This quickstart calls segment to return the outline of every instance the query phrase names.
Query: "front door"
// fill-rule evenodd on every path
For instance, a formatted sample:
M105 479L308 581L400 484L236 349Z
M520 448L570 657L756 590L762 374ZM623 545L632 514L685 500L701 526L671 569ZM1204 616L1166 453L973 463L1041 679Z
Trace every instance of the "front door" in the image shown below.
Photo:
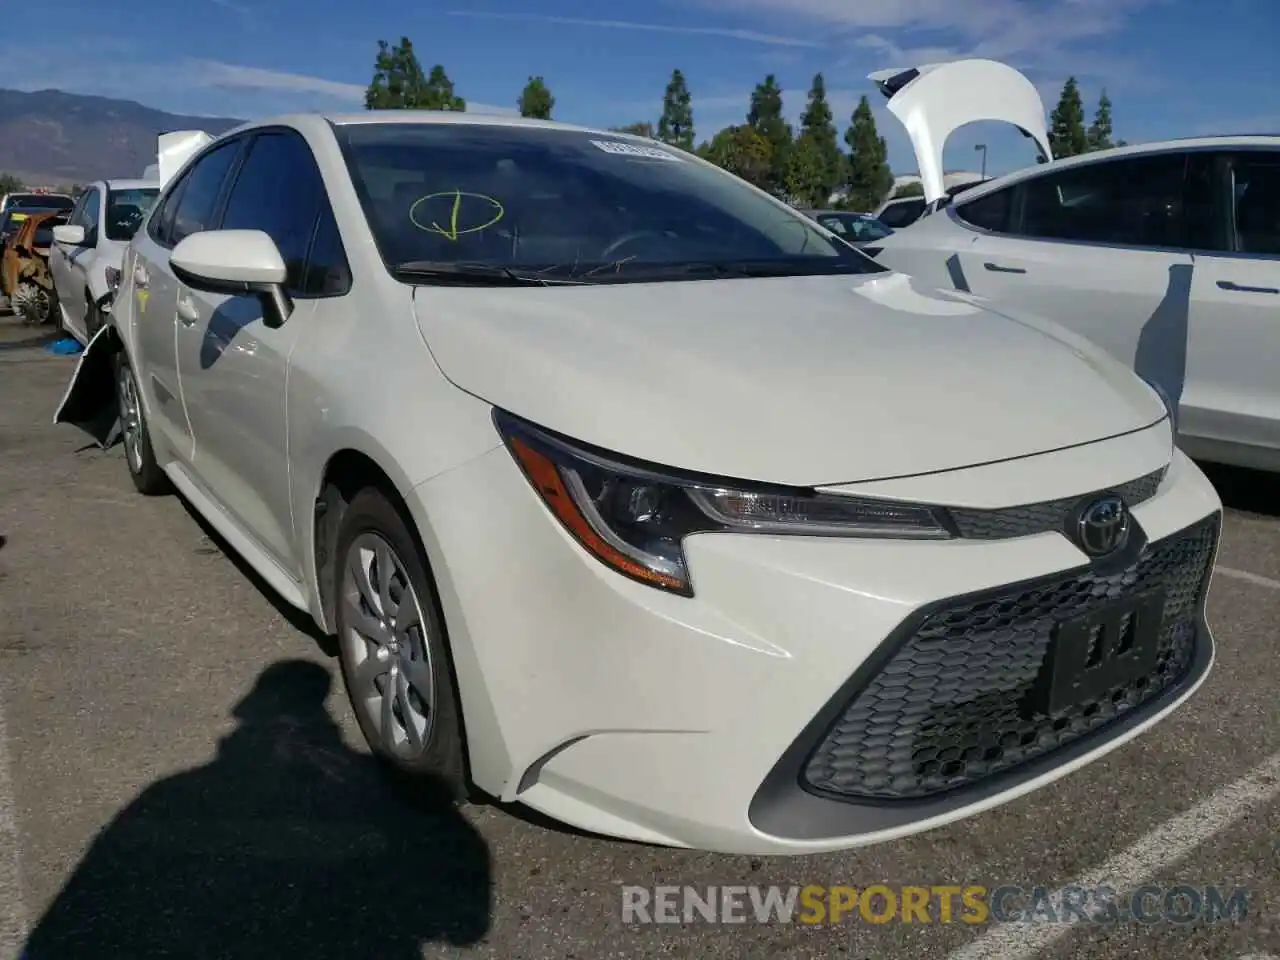
M207 491L276 562L295 579L301 579L301 563L291 504L287 397L289 358L298 340L312 330L316 300L310 298L303 278L320 209L329 210L321 176L306 141L294 131L273 130L255 135L230 190L220 225L222 229L258 229L270 235L290 270L286 286L295 306L290 318L275 330L263 323L263 304L255 297L231 297L182 289L177 305L179 378L195 440L194 474Z

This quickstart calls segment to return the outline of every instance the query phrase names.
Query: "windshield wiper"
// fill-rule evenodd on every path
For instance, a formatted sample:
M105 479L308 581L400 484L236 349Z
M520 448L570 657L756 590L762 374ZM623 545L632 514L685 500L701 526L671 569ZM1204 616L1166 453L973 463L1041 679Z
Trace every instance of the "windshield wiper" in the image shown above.
M398 279L426 282L441 285L510 286L547 286L549 281L530 275L522 274L503 266L470 262L428 261L409 261L390 266L391 273Z

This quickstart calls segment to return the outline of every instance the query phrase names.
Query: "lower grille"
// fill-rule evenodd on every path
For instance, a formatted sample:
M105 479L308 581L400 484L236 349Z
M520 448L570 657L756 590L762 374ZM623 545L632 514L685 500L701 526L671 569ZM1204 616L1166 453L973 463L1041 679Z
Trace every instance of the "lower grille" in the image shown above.
M983 781L1101 730L1108 722L1178 686L1194 657L1203 593L1219 536L1216 516L1149 547L1130 568L1103 577L1087 572L976 600L962 598L929 614L852 700L809 759L801 775L811 790L843 799L899 800L925 798ZM1050 712L1044 693L1055 657L1051 655L1056 625L1128 600L1139 601L1155 590L1163 591L1163 615L1149 671Z

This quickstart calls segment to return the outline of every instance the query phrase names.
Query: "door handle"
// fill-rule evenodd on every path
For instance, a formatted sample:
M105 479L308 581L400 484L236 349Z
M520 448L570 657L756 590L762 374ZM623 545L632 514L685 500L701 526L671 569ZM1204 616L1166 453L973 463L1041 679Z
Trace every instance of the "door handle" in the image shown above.
M140 287L146 287L149 280L146 270L140 265L135 265L133 273L133 278L136 285Z
M1230 291L1269 294L1280 294L1280 289L1276 288L1241 285L1229 280L1217 281L1217 286L1221 289Z
M177 313L180 320L184 326L191 326L195 324L199 318L199 312L193 300L188 297L183 297L178 300L177 305Z
M984 267L987 271L1016 274L1025 274L1027 271L1023 268L1007 267L991 262L985 262Z

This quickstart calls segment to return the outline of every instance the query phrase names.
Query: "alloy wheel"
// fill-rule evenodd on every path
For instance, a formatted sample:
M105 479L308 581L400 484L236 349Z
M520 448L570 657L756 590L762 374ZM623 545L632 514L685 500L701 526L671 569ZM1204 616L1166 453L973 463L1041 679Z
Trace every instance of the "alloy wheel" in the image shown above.
M142 431L142 418L135 377L130 366L122 365L119 372L119 385L120 417L124 444L131 468L137 473L143 469Z
M363 533L352 542L344 562L340 602L344 605L345 634L340 638L348 662L352 702L371 724L385 753L408 761L420 757L428 748L434 723L436 682L423 609L404 564L392 545L378 533Z

